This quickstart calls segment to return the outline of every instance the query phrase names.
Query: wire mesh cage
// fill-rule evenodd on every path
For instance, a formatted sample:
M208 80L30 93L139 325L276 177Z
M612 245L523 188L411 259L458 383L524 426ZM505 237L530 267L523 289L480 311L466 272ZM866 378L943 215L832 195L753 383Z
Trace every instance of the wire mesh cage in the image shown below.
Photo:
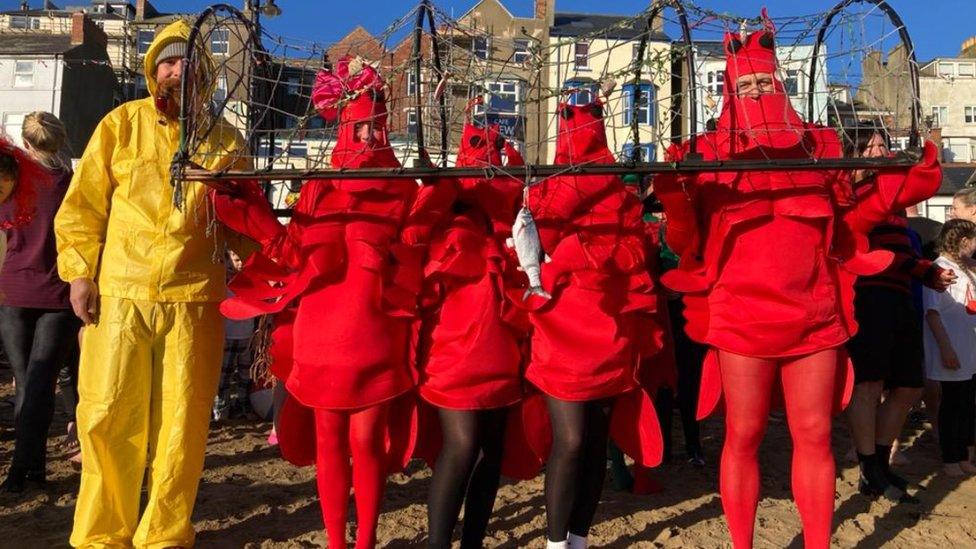
M493 125L520 150L528 163L512 175L529 180L567 172L652 174L668 171L720 171L859 168L913 164L918 160L920 143L933 121L920 115L918 68L910 36L898 15L884 0L843 0L827 12L762 19L715 12L686 0L659 0L632 17L558 14L552 25L540 20L519 19L498 23L473 11L454 19L429 0L423 0L376 36L358 28L338 42L325 44L282 37L254 27L244 14L222 3L204 10L193 25L187 62L190 67L213 66L213 70L184 70L180 150L173 162L174 181L214 181L246 177L269 181L275 206L286 208L306 179L341 178L467 176L506 171L505 166L454 167L463 124ZM775 26L776 75L791 106L804 120L797 132L827 125L846 140L865 121L884 129L897 153L889 158L819 158L812 149L794 158L707 161L695 154L697 136L713 129L734 83L726 79L725 65L734 54L722 43L727 34L745 35ZM317 74L348 55L375 68L385 79L389 140L402 168L336 169L329 163L338 125L321 117L311 97ZM555 165L554 150L561 104L583 104L600 101L608 143L618 160L616 164ZM203 170L206 138L219 125L228 123L240 131L240 144L222 170ZM679 162L667 162L666 148L687 141L692 152Z

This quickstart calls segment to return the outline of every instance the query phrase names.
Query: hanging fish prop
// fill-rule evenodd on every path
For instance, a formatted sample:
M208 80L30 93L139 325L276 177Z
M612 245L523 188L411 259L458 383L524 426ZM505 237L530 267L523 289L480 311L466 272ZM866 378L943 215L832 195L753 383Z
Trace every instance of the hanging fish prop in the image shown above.
M552 297L542 286L541 273L541 264L545 258L536 224L531 212L527 207L523 206L518 213L512 227L512 236L508 246L514 248L521 268L527 275L529 282L529 287L523 295L523 300L527 300L532 295L538 296L548 300Z

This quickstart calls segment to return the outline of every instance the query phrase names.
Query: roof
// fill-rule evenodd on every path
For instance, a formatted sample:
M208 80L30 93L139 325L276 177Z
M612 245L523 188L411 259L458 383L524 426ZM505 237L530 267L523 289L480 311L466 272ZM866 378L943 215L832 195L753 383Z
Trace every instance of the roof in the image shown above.
M71 36L66 34L18 33L3 33L3 38L0 42L0 54L22 54L26 55L49 54L60 54L72 49L78 45L71 45Z
M696 55L702 55L712 57L720 57L724 59L725 56L724 45L722 41L717 41L695 40L694 44Z
M952 196L959 190L971 183L976 184L976 164L944 164L942 167L943 178L939 189L936 194L940 196Z
M554 21L549 34L555 36L576 36L598 34L602 37L614 39L632 40L638 38L646 31L647 25L645 20L635 19L630 16L557 12L554 16ZM670 42L671 38L667 34L657 31L652 31L649 35L649 40Z
M53 9L49 10L43 9L34 9L26 11L20 10L12 10L0 11L0 15L23 16L39 16L62 17L67 18L72 17L75 13L84 12L87 17L92 20L101 20L108 19L125 20L125 17L115 12L109 13L98 13L86 11L80 7L69 9Z

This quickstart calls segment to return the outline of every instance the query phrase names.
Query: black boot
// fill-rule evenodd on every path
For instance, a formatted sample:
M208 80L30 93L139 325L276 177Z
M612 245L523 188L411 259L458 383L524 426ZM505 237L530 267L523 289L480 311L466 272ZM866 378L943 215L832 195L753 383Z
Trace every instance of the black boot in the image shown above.
M883 495L891 485L878 464L877 454L873 454L867 455L857 452L860 473L859 482L859 490L861 494L874 498Z
M19 471L11 470L6 478L0 486L0 492L11 494L20 494L25 491L27 478L26 473Z
M890 457L892 446L876 444L876 450L875 454L878 458L878 463L889 482L889 483L903 491L907 490L908 484L907 480L897 475L890 470Z

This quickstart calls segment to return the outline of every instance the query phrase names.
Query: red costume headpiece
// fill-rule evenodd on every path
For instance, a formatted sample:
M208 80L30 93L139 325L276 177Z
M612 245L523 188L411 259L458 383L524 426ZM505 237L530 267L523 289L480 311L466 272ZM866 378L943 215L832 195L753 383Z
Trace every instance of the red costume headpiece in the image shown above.
M795 147L802 140L805 125L793 108L778 74L778 64L775 51L775 27L764 7L761 13L763 29L744 36L739 33L725 33L724 48L727 60L722 110L717 122L717 131L728 132L728 154L743 153L760 147L778 149ZM773 91L760 93L757 97L737 94L736 83L741 76L762 73L769 74L773 82Z
M384 91L385 83L375 68L367 64L360 58L345 56L336 65L334 70L324 69L319 72L313 87L311 98L314 106L325 120L331 122L339 119L337 141L331 156L332 166L345 168L390 166L390 159L395 160L387 136L387 110ZM371 125L371 137L363 142L356 135L356 127L364 122Z
M37 184L50 184L52 179L50 173L25 150L17 146L5 136L0 133L0 154L12 156L17 166L17 181L14 189L3 209L3 213L0 217L0 231L25 225L32 220L36 206Z
M555 164L599 163L615 163L616 161L608 147L604 121L604 110L602 101L598 98L586 105L572 105L565 103L560 104L557 111L560 119L558 126L555 157Z

